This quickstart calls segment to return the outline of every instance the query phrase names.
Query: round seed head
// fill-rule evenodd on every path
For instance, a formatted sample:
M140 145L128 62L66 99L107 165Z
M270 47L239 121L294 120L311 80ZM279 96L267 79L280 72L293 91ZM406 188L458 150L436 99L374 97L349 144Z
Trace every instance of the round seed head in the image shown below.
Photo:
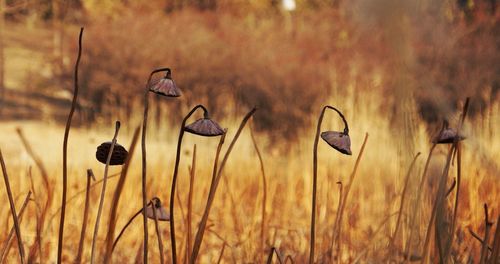
M170 219L169 215L167 211L163 206L160 200L161 199L159 199L155 197L152 201L153 201L153 204L147 207L146 210L146 217L147 217L154 220L155 219L153 211L154 208L157 217L159 221L169 221Z
M352 155L352 153L350 147L351 143L350 138L348 134L344 132L332 131L321 132L321 138L325 141L332 147L338 151L344 154L348 155Z
M461 141L465 139L466 137L460 134L459 136L457 132L455 129L454 129L447 127L443 129L443 130L438 136L433 139L433 143L442 144L449 144L454 143L454 141L458 136L458 141Z
M225 133L224 132L224 131L219 124L212 120L206 116L203 118L199 119L193 123L189 125L185 126L184 130L187 132L202 136L210 137L215 136L219 136Z
M126 149L122 146L117 143L115 143L109 166L110 165L123 165L128 155L128 153ZM97 160L105 165L107 160L108 154L112 144L111 142L105 142L103 143L97 147L96 156Z
M148 90L157 94L169 97L177 97L181 96L181 92L171 77L171 72L167 70L167 73L165 77L152 84Z

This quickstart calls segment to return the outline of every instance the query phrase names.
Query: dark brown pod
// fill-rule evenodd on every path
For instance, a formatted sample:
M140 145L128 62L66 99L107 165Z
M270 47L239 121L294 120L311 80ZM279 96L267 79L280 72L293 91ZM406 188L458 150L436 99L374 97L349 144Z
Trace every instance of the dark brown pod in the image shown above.
M153 211L153 207L154 209L157 217L159 221L169 221L170 219L169 215L167 211L163 206L160 200L160 199L155 197L152 201L153 201L153 204L147 207L146 210L146 217L147 217L154 220L155 219Z
M225 133L224 132L224 131L219 124L218 124L214 121L206 117L199 119L193 123L184 127L185 131L191 133L202 136L206 136L208 137L215 136L219 136Z
M150 86L149 91L153 92L157 94L169 97L177 97L181 96L181 92L171 77L171 72L169 71L168 70L166 76Z
M123 165L128 155L128 153L126 149L122 146L117 143L116 143L113 150L109 165ZM101 144L101 145L97 147L96 156L97 160L102 163L106 164L107 159L110 148L112 143L110 142L105 142Z
M438 144L449 144L454 143L456 137L457 138L458 136L458 141L461 141L465 139L466 137L462 135L458 135L457 131L454 129L447 127L438 135L438 136L434 138L432 142Z
M352 153L350 147L351 143L349 135L343 132L333 131L327 131L321 133L321 138L325 141L331 146L338 151L344 154L348 155L352 155Z

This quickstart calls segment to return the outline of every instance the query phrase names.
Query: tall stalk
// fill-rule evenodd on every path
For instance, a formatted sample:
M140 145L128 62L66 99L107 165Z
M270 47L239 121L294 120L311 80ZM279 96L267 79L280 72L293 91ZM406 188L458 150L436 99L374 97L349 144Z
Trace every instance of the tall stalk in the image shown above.
M61 214L60 218L58 239L57 262L59 264L61 264L62 260L63 234L64 236L64 226L66 207L67 185L67 150L68 140L72 119L77 104L78 90L78 73L79 63L81 58L82 46L82 40L84 27L83 26L80 30L78 45L79 45L77 59L75 64L74 73L74 92L71 107L66 124L63 142L63 187L61 205Z
M80 238L77 253L77 255L74 261L75 264L77 264L81 263L83 251L85 237L87 225L89 209L90 199L90 192L91 180L95 180L94 174L93 173L91 169L87 169L87 177L86 192L84 209L82 225Z
M186 252L186 261L189 263L191 249L192 239L192 202L194 183L195 176L196 170L196 143L193 148L193 152L192 163L190 170L190 175L189 190L188 194L187 225L187 231Z
M95 259L95 249L100 222L100 220L104 203L108 173L109 166L114 149L117 139L118 133L120 129L120 121L116 121L115 131L108 154L105 167L103 179L103 183L101 191L100 200L94 228L91 250L91 257L90 264L94 263Z
M266 214L267 192L267 188L266 177L263 160L254 135L253 130L251 124L250 126L250 133L254 148L257 154L259 160L262 178L262 184L263 194L262 199L261 220L260 241L260 250L264 250L265 232Z

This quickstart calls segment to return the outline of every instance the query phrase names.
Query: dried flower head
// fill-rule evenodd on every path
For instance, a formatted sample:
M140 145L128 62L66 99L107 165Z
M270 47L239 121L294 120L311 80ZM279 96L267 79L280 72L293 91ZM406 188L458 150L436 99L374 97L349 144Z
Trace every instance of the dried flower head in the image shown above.
M449 128L445 128L438 136L433 139L433 143L442 144L449 144L454 143L455 138L459 137L458 138L458 141L461 141L465 139L466 137L460 134L459 136L457 132L455 129Z
M351 149L350 148L351 142L348 133L335 131L327 131L321 133L321 138L325 141L331 146L338 151L344 154L348 155L352 155Z
M219 124L212 120L208 117L208 114L205 114L204 118L199 119L197 120L193 123L184 127L185 131L191 133L202 136L206 136L208 137L215 136L219 136L225 133L224 132L224 131Z
M153 207L154 209L157 217L159 221L169 221L170 219L169 215L167 211L163 206L160 199L156 197L152 199L152 205L148 206L146 209L146 217L147 217L154 220L155 219L153 211Z
M169 97L177 97L181 96L181 92L171 77L171 70L167 68L167 72L164 78L162 78L150 86L149 91L153 92L157 94Z
M126 149L122 146L120 144L116 143L113 150L109 165L123 165L128 155L128 153ZM101 145L97 147L96 156L97 160L101 163L106 164L107 159L110 148L111 148L112 142L105 142L101 144Z

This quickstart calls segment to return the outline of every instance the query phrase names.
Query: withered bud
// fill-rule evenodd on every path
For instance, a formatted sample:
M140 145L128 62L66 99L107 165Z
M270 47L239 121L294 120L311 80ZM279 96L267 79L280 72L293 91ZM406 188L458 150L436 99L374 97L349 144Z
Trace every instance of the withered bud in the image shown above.
M350 138L348 134L344 132L332 131L321 132L321 138L325 141L332 147L338 151L344 154L348 155L352 155L352 153L350 147L351 143Z
M193 123L189 125L185 126L184 130L187 132L202 136L210 137L215 136L219 136L225 133L224 132L224 131L219 124L212 120L206 116L205 117L197 120Z
M450 144L454 143L454 141L458 136L458 141L461 141L465 139L466 137L460 134L459 136L457 132L455 129L454 129L447 127L445 128L444 128L440 134L434 138L432 142L434 143L441 144Z
M160 199L156 197L152 199L152 204L150 205L146 208L146 217L147 217L154 220L155 218L153 211L154 208L157 217L159 221L169 221L170 219L169 215L167 211L163 206Z
M172 71L168 70L166 76L150 86L149 91L153 92L157 94L169 97L177 97L181 96L181 92L171 77L171 72Z
M120 144L116 143L113 150L109 165L123 165L128 155L128 153L126 149L122 146ZM112 142L105 142L101 144L101 145L97 147L96 156L97 160L101 163L106 164L107 159L110 148L111 148Z

